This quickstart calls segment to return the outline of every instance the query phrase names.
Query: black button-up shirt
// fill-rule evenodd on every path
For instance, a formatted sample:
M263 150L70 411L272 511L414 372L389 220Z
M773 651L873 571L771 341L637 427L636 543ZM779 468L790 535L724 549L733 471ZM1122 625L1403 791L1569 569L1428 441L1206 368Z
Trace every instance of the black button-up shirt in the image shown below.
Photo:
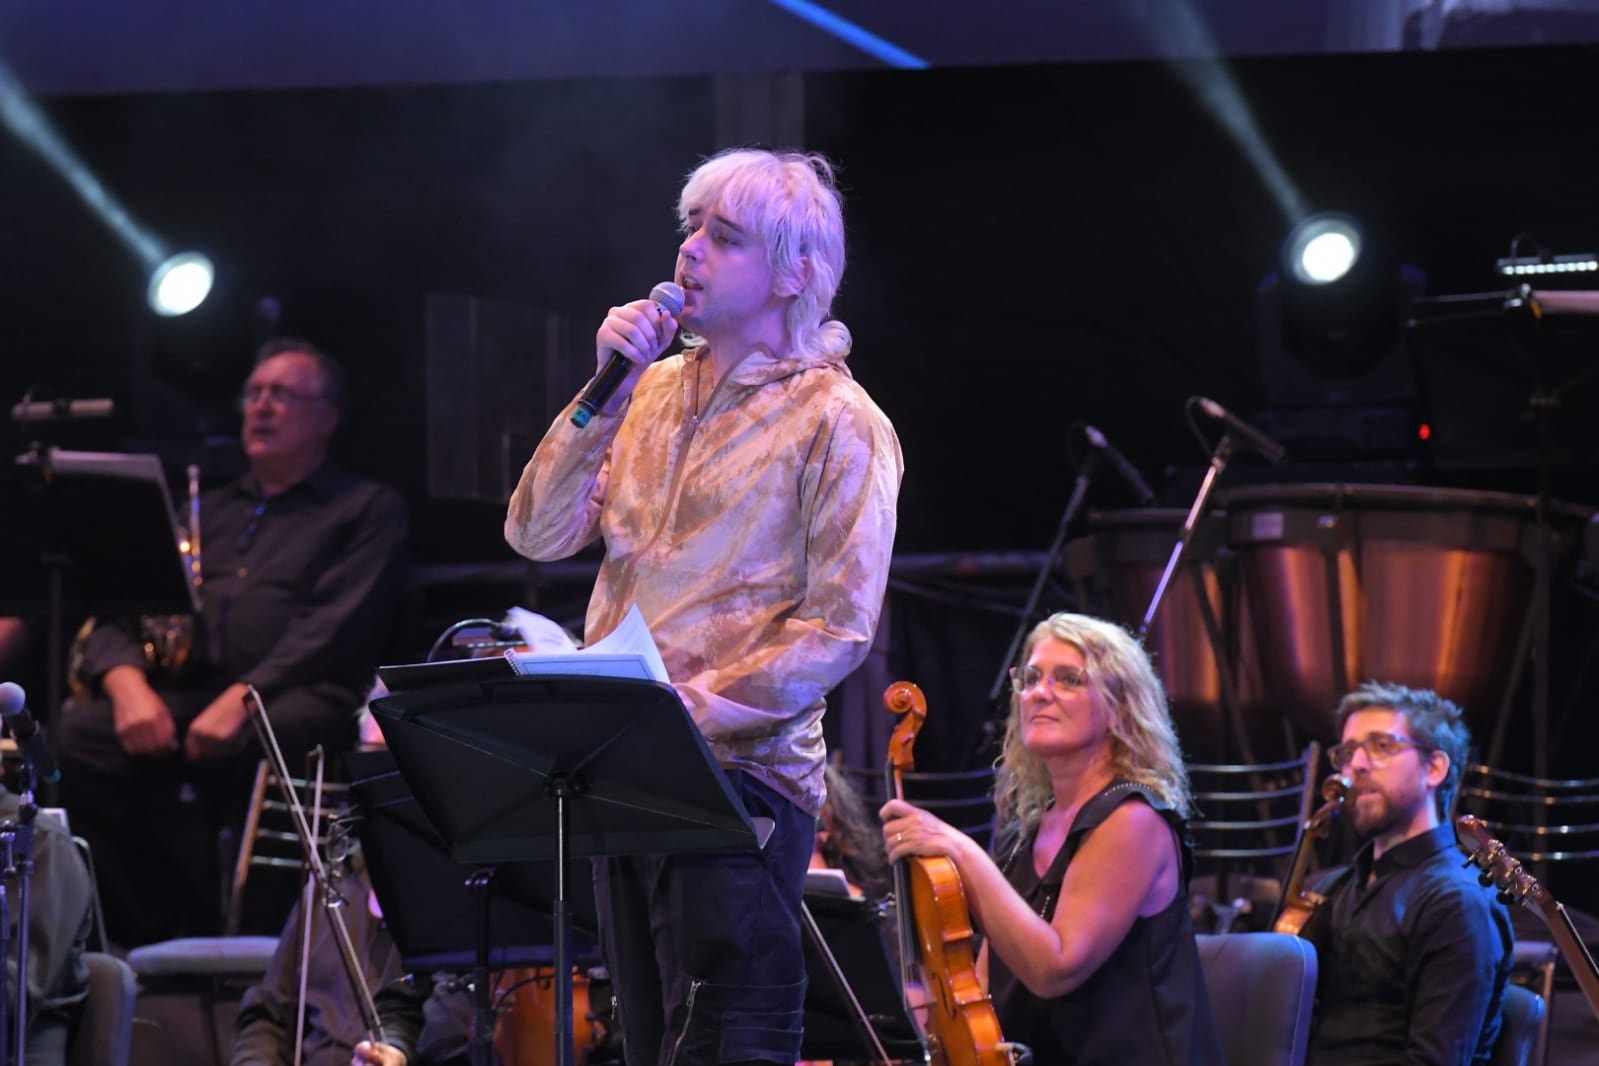
M252 475L203 495L201 504L202 610L196 644L197 682L222 687L236 681L253 684L265 695L306 684L337 685L358 701L369 685L383 645L404 598L407 578L404 547L407 525L404 502L388 487L323 466L309 478L282 494L265 498ZM99 625L85 644L85 673L96 682L112 667L124 663L144 666L143 654L128 624Z
M1465 865L1452 825L1447 824L1396 845L1374 862L1370 843L1357 854L1353 866L1332 882L1327 894L1328 919L1316 941L1319 970L1317 1011L1307 1062L1315 1065L1384 1063L1487 1064L1499 1027L1502 992L1510 966L1513 935L1507 910Z

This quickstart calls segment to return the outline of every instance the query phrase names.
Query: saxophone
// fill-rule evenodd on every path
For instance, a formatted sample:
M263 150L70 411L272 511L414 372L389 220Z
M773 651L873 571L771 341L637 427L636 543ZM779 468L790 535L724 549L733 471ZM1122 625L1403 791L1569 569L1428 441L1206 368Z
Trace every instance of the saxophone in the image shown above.
M147 671L159 674L169 679L181 678L192 656L194 639L194 617L186 614L142 615L138 621L138 638L143 650ZM187 523L174 523L177 544L193 589L198 592L202 582L200 472L197 464L187 466ZM67 675L69 689L75 702L82 703L94 698L92 681L85 673L86 642L96 627L97 619L91 615L78 629L69 653Z

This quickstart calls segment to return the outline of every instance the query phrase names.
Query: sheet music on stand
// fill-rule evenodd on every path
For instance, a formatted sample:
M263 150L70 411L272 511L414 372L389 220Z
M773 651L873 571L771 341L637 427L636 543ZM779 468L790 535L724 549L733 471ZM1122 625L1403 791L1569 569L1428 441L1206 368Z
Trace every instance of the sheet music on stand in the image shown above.
M518 675L613 677L671 683L662 658L645 620L635 603L611 634L580 649L568 637L563 643L564 631L546 617L518 608L511 611L507 619L516 627L532 651L509 650L504 655Z

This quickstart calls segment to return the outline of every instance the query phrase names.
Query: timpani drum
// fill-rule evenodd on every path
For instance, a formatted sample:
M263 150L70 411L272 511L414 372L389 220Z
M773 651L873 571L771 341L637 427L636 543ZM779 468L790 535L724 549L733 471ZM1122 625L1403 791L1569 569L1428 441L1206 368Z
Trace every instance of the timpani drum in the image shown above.
M1280 719L1263 711L1248 617L1218 561L1227 533L1226 515L1214 511L1197 525L1179 571L1168 589L1144 643L1166 687L1185 756L1201 762L1225 761L1243 750L1255 759L1274 758L1287 750ZM1186 512L1178 509L1140 509L1089 514L1088 534L1067 543L1063 566L1082 610L1137 630L1181 531ZM1240 707L1243 739L1224 716L1223 661L1238 664L1231 674ZM1219 659L1206 626L1200 599L1201 589L1218 626L1225 655Z
M1369 679L1433 689L1462 705L1475 732L1492 720L1505 690L1534 585L1535 499L1516 495L1406 486L1309 484L1240 488L1223 494L1242 597L1255 624L1254 643L1266 703L1323 742L1336 738L1334 710L1343 693Z

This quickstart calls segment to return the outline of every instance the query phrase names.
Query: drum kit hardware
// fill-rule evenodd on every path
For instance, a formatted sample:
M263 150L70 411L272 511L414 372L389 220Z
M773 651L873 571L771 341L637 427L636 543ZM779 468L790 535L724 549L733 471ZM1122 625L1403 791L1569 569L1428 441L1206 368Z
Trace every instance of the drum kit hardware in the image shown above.
M1256 761L1289 756L1307 739L1335 739L1334 709L1343 694L1371 679L1435 690L1462 706L1486 762L1498 765L1513 728L1529 727L1533 773L1547 777L1550 740L1550 621L1555 589L1599 544L1599 518L1594 509L1554 500L1550 490L1550 418L1557 405L1535 353L1528 355L1532 414L1539 428L1537 495L1363 483L1267 484L1214 492L1233 447L1258 447L1249 426L1192 401L1227 427L1190 510L1148 508L1094 513L1045 563L1060 561L1080 608L1138 629L1163 678L1186 753L1201 761ZM1535 292L1525 284L1512 291L1417 300L1422 315L1430 307L1450 319L1492 297L1492 313L1599 315L1599 292ZM1523 699L1527 674L1532 674L1530 702Z

